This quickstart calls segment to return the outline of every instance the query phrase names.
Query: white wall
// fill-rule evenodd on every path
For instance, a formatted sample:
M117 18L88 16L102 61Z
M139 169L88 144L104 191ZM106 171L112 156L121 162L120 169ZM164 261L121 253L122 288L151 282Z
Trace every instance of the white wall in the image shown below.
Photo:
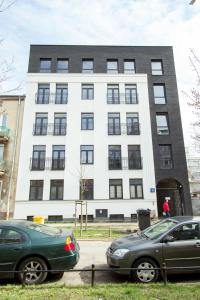
M95 208L109 208L109 213L124 213L127 217L137 209L142 207L151 208L157 211L156 202L156 193L151 193L149 188L155 188L155 175L153 157L151 129L150 118L147 79L145 74L28 74L27 83L27 92L24 115L24 124L22 134L22 138L16 198L15 218L24 218L28 215L42 214L46 216L49 214L62 214L66 217L72 217L74 210L74 204L70 204L70 200L79 200L80 149L80 145L94 145L94 165L85 165L84 170L84 178L94 179L94 200L89 201L90 214L95 214ZM33 145L46 145L46 157L52 157L52 145L66 145L65 154L66 158L65 171L53 171L49 170L41 171L30 171L29 167L32 154ZM108 145L121 145L122 153L122 157L128 157L128 149L127 145L135 145L140 144L143 163L143 170L108 170ZM54 112L67 112L67 136L33 136L33 126L36 112L48 112L48 123L54 123ZM121 123L126 123L126 112L139 112L139 118L141 133L139 136L129 135L123 134L119 136L108 136L107 132L108 112L120 112ZM35 104L35 96L38 87L38 83L50 83L50 92L55 94L56 83L68 83L68 103L63 105L53 104ZM137 84L137 89L139 97L139 104L121 104L119 105L107 104L107 84L111 83L120 84L120 93L125 93L125 84ZM48 201L50 190L50 179L64 179L64 199L69 201ZM129 178L143 178L144 199L139 200L133 199L130 200L129 185ZM44 184L43 201L28 201L29 195L30 180L44 180ZM123 180L123 199L119 200L109 200L109 179L119 178ZM94 131L81 131L81 112L94 112ZM94 100L81 100L81 83L94 83ZM68 209L64 210L67 205Z

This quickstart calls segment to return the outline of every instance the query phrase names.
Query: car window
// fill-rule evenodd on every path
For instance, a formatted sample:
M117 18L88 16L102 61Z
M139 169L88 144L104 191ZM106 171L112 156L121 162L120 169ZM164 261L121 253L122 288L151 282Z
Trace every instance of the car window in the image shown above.
M60 229L53 227L52 227L45 225L41 225L29 222L31 223L27 225L28 228L35 231L51 236L53 236L60 235L62 231Z
M199 239L199 224L197 223L190 223L182 225L175 230L169 235L172 235L175 240L177 241L190 240L194 240Z
M23 242L23 238L22 235L18 232L14 230L10 229L2 229L0 233L0 244L14 244Z
M169 219L167 219L159 222L149 227L145 230L143 232L148 238L152 239L156 238L160 236L171 228L173 228L177 223L176 221Z

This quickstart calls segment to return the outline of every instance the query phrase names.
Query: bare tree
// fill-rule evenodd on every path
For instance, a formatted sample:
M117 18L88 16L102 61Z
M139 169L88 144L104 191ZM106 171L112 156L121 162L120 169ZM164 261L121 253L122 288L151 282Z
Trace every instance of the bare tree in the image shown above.
M195 53L193 49L191 49L189 58L193 72L195 73L196 79L196 83L195 88L194 86L190 92L191 93L184 92L188 100L188 105L192 107L195 118L195 119L192 123L193 128L193 132L191 137L194 139L196 146L199 146L200 148L200 60L198 56Z

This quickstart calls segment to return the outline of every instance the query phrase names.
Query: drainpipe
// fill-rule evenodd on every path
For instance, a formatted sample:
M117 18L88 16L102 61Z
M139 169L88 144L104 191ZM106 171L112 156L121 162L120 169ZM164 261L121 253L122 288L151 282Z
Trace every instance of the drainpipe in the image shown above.
M9 183L8 196L7 201L6 216L6 220L8 220L9 219L10 207L11 190L12 186L13 176L15 163L16 153L17 144L19 129L19 122L20 112L21 100L21 96L18 97L18 102L17 117L15 127L16 128L15 133L14 146L13 150L12 163L10 179Z

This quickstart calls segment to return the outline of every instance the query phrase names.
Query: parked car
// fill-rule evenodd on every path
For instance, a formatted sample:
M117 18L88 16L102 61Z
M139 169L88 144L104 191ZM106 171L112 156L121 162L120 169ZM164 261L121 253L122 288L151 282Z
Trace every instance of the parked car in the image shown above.
M165 219L151 226L143 231L132 234L113 241L106 253L107 257L107 262L110 267L115 268L118 273L130 275L133 280L139 282L156 282L160 274L160 270L153 268L160 268L164 262L167 268L178 268L171 270L167 270L167 274L174 273L178 273L195 272L195 267L200 266L200 218L196 217L186 217L176 217ZM121 268L136 268L136 270L121 270ZM180 267L192 267L188 270L179 268Z
M78 262L79 258L79 246L77 243L72 231L67 231L49 226L37 224L29 221L18 221L14 220L10 221L0 221L0 276L12 277L17 276L20 282L23 282L27 284L35 284L42 283L46 278L49 272L42 272L42 270L50 270L55 271L50 273L50 275L57 279L61 278L64 270L73 268ZM14 273L11 271L26 271L26 272L24 277L22 272ZM30 271L38 271L36 272L28 272ZM1 271L8 271L5 273Z

